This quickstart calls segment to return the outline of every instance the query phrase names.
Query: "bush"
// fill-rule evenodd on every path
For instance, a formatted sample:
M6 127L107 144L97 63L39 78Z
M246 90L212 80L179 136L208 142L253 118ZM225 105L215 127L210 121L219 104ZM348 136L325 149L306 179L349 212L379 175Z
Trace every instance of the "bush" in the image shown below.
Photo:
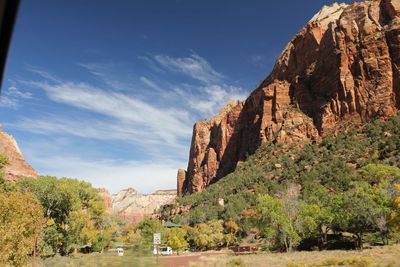
M227 266L232 267L245 267L247 266L245 262L244 263L243 259L236 257L231 259L227 262Z

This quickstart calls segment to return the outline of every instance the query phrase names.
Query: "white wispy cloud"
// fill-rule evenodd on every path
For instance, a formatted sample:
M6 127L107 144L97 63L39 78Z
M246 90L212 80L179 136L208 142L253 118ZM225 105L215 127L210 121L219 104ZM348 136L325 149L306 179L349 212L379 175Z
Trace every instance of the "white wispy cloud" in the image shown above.
M34 80L19 80L16 89L20 85L38 89L43 92L51 102L62 104L62 106L51 104L46 111L29 117L19 116L18 120L5 124L8 128L34 133L41 138L47 139L58 138L68 140L69 144L42 144L38 147L31 143L25 144L28 148L27 159L43 174L81 178L91 181L96 186L109 188L113 192L131 186L145 192L153 191L157 188L174 188L177 168L185 167L190 146L192 127L196 120L211 116L220 110L231 99L244 99L247 93L241 87L225 84L225 76L215 70L207 60L194 54L187 57L174 58L166 55L150 56L140 58L148 63L152 71L144 75L137 75L133 83L126 76L111 68L121 66L97 63L78 64L97 79L93 83L65 80L39 68L30 65L27 69L41 78ZM133 160L105 159L99 160L92 155L76 153L82 149L73 148L77 142L85 143L86 139L99 144L105 141L119 141L115 144L126 146L138 153L143 153L140 157ZM187 83L181 83L170 76L174 73L181 73L188 77ZM30 98L28 94L11 90L15 96ZM82 145L90 150L93 145ZM56 146L61 148L53 151ZM153 158L151 162L145 159ZM130 73L126 69L124 74Z
M41 175L51 175L61 177L67 177L76 178L90 182L97 188L107 188L112 193L116 193L120 190L125 188L132 187L143 193L151 193L159 189L174 189L176 185L176 177L177 167L184 166L185 162L166 159L157 161L137 160L102 159L100 160L90 159L78 156L72 156L65 153L66 145L61 143L55 148L55 144L44 141L24 144L24 154L28 161L34 166L39 166L38 170Z
M161 152L173 149L174 153L169 158L183 158L182 155L187 155L188 151L188 147L180 140L175 140L167 142L160 138L157 134L152 134L152 129L146 129L124 122L112 120L102 120L91 118L85 118L73 116L68 117L59 115L58 116L48 114L43 117L30 118L22 117L18 121L10 123L6 123L5 126L11 129L15 129L26 132L29 132L45 136L72 136L89 139L93 139L103 141L119 141L136 145L146 152L146 156L152 156L156 158L160 158Z
M45 70L36 66L30 65L28 64L26 67L26 69L32 73L34 73L49 81L56 82L61 82L61 79L51 74Z
M162 98L169 102L178 100L179 105L189 111L193 112L193 111L197 112L203 116L211 116L215 114L231 100L243 100L247 97L248 93L241 87L229 85L223 83L219 84L209 84L202 86L186 84L171 84L167 82L160 83L145 77L140 77L140 79L147 87L151 88Z
M154 60L160 65L164 68L170 71L181 73L185 74L194 79L208 84L213 83L220 82L225 76L218 72L209 64L209 62L197 54L193 54L188 57L179 58L175 58L165 55L158 55L154 56Z
M106 85L109 87L118 91L126 91L130 89L131 85L127 83L123 82L119 78L115 78L115 74L112 74L113 70L117 69L116 64L110 63L80 63L79 66L87 70L88 72L97 77Z
M151 140L158 140L159 143L167 144L173 146L179 146L179 138L186 138L191 135L192 127L192 121L188 112L172 108L157 107L136 97L116 92L103 90L84 83L64 82L55 83L39 82L31 82L31 86L35 86L45 91L48 97L53 101L86 110L116 120L115 122L106 121L102 123L91 120L88 126L83 125L79 128L84 129L91 127L84 134L95 137L95 133L88 132L98 130L106 124L116 125L121 130L116 132L120 135L124 134L128 140L141 140L141 142L145 142L144 136ZM52 122L46 119L42 124L37 123L35 128L42 127L46 129L47 125L46 121ZM22 121L24 125L27 125L26 121ZM97 125L101 127L92 127ZM57 126L56 129L61 126ZM102 133L96 135L102 135Z
M160 86L156 83L148 78L147 78L143 76L139 77L140 81L148 87L158 92L158 93L162 93L164 92Z
M47 160L36 159L33 163L41 166L42 174L49 174L61 177L70 177L82 179L91 182L96 188L106 188L112 193L116 193L122 189L132 187L143 193L150 193L160 189L175 189L176 185L176 178L177 166L182 163L176 163L172 162L168 163L162 162L157 163L150 161L120 161L112 160L90 161L76 157L64 157L54 156Z
M190 109L194 110L198 112L204 116L211 116L215 114L231 100L244 100L247 94L241 87L237 87L224 84L219 85L215 84L211 85L203 86L199 87L195 87L196 94L184 87L176 87L174 91L179 97L183 98ZM200 94L197 92L201 92Z
M150 56L138 56L138 59L145 62L148 66L149 67L154 71L158 73L164 73L165 71L156 64L152 58L154 57L152 56L148 55Z
M261 68L263 68L263 70L266 66L266 61L265 56L261 55L252 55L250 58L250 62L255 66ZM275 58L274 56L273 58Z
M4 90L0 96L0 107L13 108L18 108L20 100L32 99L33 97L32 93L18 89L16 86L16 82L12 81L8 82L12 85L8 87L8 88Z
M16 87L14 86L10 86L7 91L6 93L9 97L10 96L17 98L30 99L33 97L32 93L28 92L24 92L20 90Z
M5 95L1 95L0 98L0 107L11 108L17 108L18 106L18 101L16 99L12 98L9 97Z

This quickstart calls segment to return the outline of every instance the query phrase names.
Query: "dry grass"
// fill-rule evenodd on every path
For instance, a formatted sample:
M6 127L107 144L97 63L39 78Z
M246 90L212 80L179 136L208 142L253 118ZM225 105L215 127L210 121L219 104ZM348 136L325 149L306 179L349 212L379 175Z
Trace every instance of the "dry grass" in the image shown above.
M277 253L263 253L254 255L232 256L227 254L216 257L207 257L201 258L201 261L191 266L210 267L241 266L256 267L301 267L334 266L361 267L400 267L400 245L392 245L394 246L376 247L359 251L344 251L340 250L307 252Z
M126 250L124 257L118 257L116 252L95 253L89 254L78 254L74 256L69 257L63 256L64 257L58 256L52 257L42 261L39 264L40 267L126 267L162 267L162 265L157 263L155 257L151 256L145 256L136 254L129 250Z

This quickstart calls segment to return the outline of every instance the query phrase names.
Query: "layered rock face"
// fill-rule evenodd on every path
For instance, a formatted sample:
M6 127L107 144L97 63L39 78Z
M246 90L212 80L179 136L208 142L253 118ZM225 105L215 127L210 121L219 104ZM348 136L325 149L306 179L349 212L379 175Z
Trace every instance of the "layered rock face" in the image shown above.
M199 122L194 125L192 141L187 171L183 179L183 169L178 176L178 195L202 191L206 186L233 171L239 162L245 160L247 155L253 153L264 142L293 143L319 142L320 138L339 129L341 122L350 120L354 123L366 122L378 116L383 117L393 115L400 108L400 0L383 0L357 3L351 5L337 4L324 8L311 19L288 44L277 60L272 72L244 102L231 103L217 116L209 120Z
M112 213L112 198L108 190L104 188L99 188L98 190L99 194L103 200L105 207L105 208L107 212Z
M9 165L6 166L4 171L5 175L5 179L11 181L15 181L22 177L37 177L38 175L37 173L25 160L22 153L19 148L17 143L14 138L10 135L3 131L1 124L0 127L0 154L6 155L9 160Z
M132 223L137 223L144 219L145 217L153 214L155 210L159 209L160 206L172 203L176 198L177 194L176 190L159 190L152 194L148 195L141 194L131 188L120 191L120 192L112 196L112 213Z

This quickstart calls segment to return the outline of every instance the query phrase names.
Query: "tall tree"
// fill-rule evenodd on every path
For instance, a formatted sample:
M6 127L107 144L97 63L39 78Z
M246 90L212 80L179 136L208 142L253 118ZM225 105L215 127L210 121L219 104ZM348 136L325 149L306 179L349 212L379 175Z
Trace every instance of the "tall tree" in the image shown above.
M270 241L272 245L284 246L286 251L291 251L294 246L298 245L300 238L290 221L283 204L281 200L273 197L269 195L263 195L258 197L257 202L257 209L259 216L258 221L259 227L265 238Z
M30 254L34 251L39 235L41 229L41 225L43 221L43 209L39 202L34 195L30 193L10 192L0 192L0 242L1 246L0 253L0 266L21 266L26 265L29 259L28 254Z

